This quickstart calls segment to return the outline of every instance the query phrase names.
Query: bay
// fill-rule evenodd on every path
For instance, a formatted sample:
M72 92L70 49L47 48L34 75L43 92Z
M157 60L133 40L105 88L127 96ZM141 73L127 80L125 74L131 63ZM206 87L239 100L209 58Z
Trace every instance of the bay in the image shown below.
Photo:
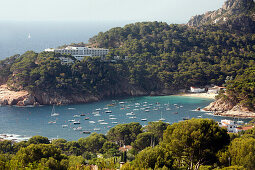
M86 137L90 134L83 134L82 131L88 131L106 134L109 129L117 124L129 123L132 122L138 122L142 125L146 125L151 121L157 121L162 118L165 119L164 122L173 123L184 120L182 118L211 118L220 121L223 117L214 116L205 112L194 110L199 107L203 108L213 101L212 99L178 96L160 96L156 97L148 96L143 97L135 97L110 100L106 100L98 102L82 104L69 105L55 106L55 112L60 114L57 116L51 116L53 106L22 107L4 106L0 106L0 134L5 134L10 135L19 140L25 139L37 135L45 136L51 139L54 138L63 138L67 140L77 140L82 137ZM68 120L73 120L81 122L77 125L74 125L73 122L69 122ZM75 130L73 129L81 126L82 130ZM247 122L251 119L241 119ZM142 121L142 119L146 119L148 121ZM85 120L85 118L89 118L89 120ZM234 118L226 118L230 120ZM53 121L57 123L49 123ZM66 124L66 128L62 126Z

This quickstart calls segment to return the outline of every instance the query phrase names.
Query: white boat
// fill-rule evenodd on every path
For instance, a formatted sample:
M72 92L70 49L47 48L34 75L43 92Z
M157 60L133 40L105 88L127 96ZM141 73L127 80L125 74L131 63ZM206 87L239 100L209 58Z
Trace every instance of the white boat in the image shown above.
M148 119L145 118L141 119L141 121L148 121L146 120Z
M82 127L76 127L78 128L73 128L73 130L77 131L81 131L82 129Z
M108 110L110 108L106 107L108 108L103 108L103 110Z
M100 131L102 129L98 128L94 128L94 131Z
M116 118L112 117L108 119L114 120L118 119Z
M73 117L80 117L80 115L73 115Z
M73 119L71 120L67 120L70 122L75 122L75 120Z
M74 124L80 124L80 122L79 121L75 121L75 122L72 123Z
M112 122L112 124L118 124L118 122Z
M158 120L162 121L166 120L162 117L162 111L161 113L161 118Z
M94 116L98 117L102 115L99 114L95 114Z
M168 107L167 109L166 107L166 111L170 111L172 109Z
M104 120L98 120L98 122L104 122Z
M49 121L48 124L55 124L57 122L55 121Z
M55 108L53 104L52 113L51 111L51 116L60 116L58 115L60 114L55 112Z
M150 110L145 110L145 112L150 112Z
M68 125L62 125L62 128L64 128L68 127Z
M92 112L92 114L99 114L101 112L97 111L96 112Z
M136 115L132 112L128 113L125 114L128 116L132 116Z
M68 108L68 110L75 110L75 108Z
M97 111L101 111L103 109L99 108L97 109L95 110Z
M94 121L89 121L89 123L94 124L96 122Z
M105 122L102 122L99 124L103 125L107 125L109 123Z
M104 112L106 113L112 113L112 111L108 110L106 111Z
M31 38L31 34L29 32L28 37L29 40Z
M119 102L119 104L125 104L125 102Z
M136 119L136 117L129 117L129 119Z
M109 115L109 117L114 117L116 115Z

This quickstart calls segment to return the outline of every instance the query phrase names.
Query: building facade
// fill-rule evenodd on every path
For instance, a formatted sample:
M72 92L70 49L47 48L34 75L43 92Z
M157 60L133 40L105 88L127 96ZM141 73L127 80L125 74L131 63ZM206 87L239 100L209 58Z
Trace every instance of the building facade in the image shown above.
M52 48L46 49L43 51L49 52L53 52L63 54L67 54L71 55L77 59L77 60L81 60L85 57L87 56L90 57L94 57L98 56L102 58L104 58L109 52L109 50L108 49L98 48L80 47L77 47L69 46L68 47L61 49L56 49ZM63 63L67 63L74 62L70 59L68 59L64 57L60 58Z

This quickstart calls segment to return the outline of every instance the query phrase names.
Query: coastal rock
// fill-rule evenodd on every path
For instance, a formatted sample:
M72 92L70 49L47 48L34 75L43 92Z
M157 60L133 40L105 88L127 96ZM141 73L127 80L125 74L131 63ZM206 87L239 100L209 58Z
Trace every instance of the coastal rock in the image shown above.
M206 12L205 14L193 16L186 25L194 27L210 24L220 24L224 25L230 29L234 29L236 30L250 32L254 32L255 25L254 14L255 4L254 0L227 0L221 8L217 10L213 11Z
M248 107L241 106L241 105L234 102L230 100L227 100L222 98L220 99L215 101L211 103L206 107L202 110L209 111L210 111L214 113L214 115L226 116L231 117L253 118L255 117L255 113L247 108Z

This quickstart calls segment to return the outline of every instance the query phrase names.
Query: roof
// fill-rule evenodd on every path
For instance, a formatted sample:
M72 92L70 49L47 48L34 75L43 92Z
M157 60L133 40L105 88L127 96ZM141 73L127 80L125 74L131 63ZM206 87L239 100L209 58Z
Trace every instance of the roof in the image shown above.
M119 150L123 152L126 151L130 150L131 148L132 150L132 146L130 145L125 145L124 147L120 147Z

